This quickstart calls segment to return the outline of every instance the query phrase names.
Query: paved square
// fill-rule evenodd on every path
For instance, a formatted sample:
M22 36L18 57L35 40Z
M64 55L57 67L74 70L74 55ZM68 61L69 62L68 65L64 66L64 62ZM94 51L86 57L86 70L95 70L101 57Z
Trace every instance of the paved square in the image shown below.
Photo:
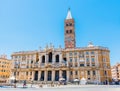
M0 88L1 91L3 90L6 91L120 91L120 85L116 86L118 85L115 86L111 85L107 86L106 84L106 86L96 85L89 85L85 86L72 86L70 87L66 86L60 87L56 87L52 88L54 87L40 88L21 88L23 87L19 88Z

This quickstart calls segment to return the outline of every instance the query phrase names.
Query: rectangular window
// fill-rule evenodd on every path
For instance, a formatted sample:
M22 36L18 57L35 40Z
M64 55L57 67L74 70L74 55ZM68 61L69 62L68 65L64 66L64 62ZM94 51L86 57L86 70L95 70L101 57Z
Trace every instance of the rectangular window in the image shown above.
M71 53L70 51L69 56L72 56L72 52Z
M33 60L31 60L31 65L33 62Z
M70 62L72 62L72 58L70 58Z
M76 76L78 74L76 70L75 72Z
M89 58L86 58L86 62L89 62Z
M94 52L94 51L92 51L91 53L93 56Z
M96 73L97 72L93 71L93 75L96 75Z
M71 76L72 75L72 71L70 71Z
M87 71L87 74L90 75L90 71Z
M89 52L87 50L86 55L89 55Z
M95 66L95 64L92 64L92 66Z
M77 58L73 59L76 61L74 62L77 62Z
M75 57L77 54L77 52L74 52Z
M107 73L108 72L104 71L104 75L107 75Z
M92 58L92 62L95 62L95 60L96 59Z
M84 64L80 64L81 67L84 67Z

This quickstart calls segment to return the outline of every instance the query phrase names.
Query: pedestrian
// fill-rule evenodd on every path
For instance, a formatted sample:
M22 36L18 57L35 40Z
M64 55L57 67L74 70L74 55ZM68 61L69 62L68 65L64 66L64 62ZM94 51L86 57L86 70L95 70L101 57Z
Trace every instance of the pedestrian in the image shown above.
M24 79L23 85L23 89L26 85L26 81Z

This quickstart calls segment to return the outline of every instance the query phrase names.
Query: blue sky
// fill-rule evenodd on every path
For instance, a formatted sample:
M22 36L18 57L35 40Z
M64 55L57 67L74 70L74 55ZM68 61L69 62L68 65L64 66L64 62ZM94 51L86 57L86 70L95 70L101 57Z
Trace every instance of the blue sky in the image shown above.
M87 46L89 41L91 41L96 45L104 46L109 48L110 49L111 63L112 65L119 61L120 63L120 0L0 0L0 54L7 54L10 59L10 57L11 53L19 51L36 50L38 50L40 46L44 48L46 44L53 43L56 48L60 45L64 46L64 20L66 17L68 8L70 7L71 9L72 15L75 20L76 32L76 43L77 47L83 47Z

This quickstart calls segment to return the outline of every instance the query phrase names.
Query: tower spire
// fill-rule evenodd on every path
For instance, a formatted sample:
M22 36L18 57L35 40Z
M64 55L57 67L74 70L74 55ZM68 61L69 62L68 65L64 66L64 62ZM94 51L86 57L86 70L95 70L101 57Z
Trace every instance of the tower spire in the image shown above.
M72 17L71 12L69 7L67 17L66 18L64 22L65 22L64 32L65 36L64 38L65 48L75 48L76 47L75 34L75 28L74 24L75 26L74 19Z
M66 19L72 19L72 17L71 12L69 7L68 12Z

